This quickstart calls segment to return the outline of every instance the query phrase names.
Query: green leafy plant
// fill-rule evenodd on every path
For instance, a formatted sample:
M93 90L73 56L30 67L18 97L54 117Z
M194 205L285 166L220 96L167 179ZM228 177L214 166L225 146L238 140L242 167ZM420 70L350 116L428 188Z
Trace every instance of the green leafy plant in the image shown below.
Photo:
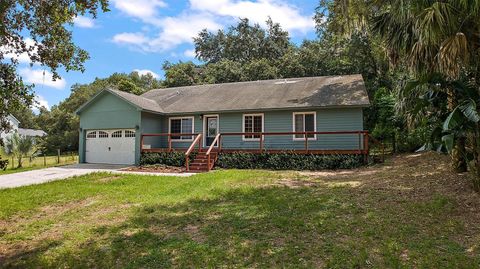
M172 152L149 153L142 153L140 161L140 165L145 165L162 164L172 166L176 166L178 167L185 166L185 160L186 160L184 152L174 151ZM190 156L190 161L194 161L193 160L196 154L192 153Z
M16 131L14 133L6 138L4 144L4 149L5 153L13 156L18 159L18 164L17 168L22 168L22 161L23 157L31 157L36 151L36 147L33 138L26 136L19 135Z
M233 153L221 153L217 162L217 167L225 168L248 169L261 169L284 170L312 170L335 169L348 169L358 167L362 165L362 156L348 155L327 155L305 154L300 154L293 152L286 151L281 153L260 153L262 154L241 152Z

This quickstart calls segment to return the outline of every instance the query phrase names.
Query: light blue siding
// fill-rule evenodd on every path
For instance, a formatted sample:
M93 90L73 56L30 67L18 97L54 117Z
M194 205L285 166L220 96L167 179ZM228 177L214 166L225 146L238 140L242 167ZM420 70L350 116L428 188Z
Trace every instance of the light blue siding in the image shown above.
M141 123L141 112L129 103L114 95L105 92L100 96L99 96L84 110L80 113L80 129L81 127L79 146L80 144L79 155L80 162L85 162L85 135L88 130L99 129L137 129ZM139 163L140 153L140 130L137 130L136 141L136 163Z
M136 141L135 158L138 165L140 158L140 142L141 134L150 133L169 133L169 119L180 115L161 115L143 112L117 96L106 93L98 98L80 113L80 162L85 162L85 135L88 130L97 129L136 129ZM225 113L219 113L219 131L222 133L243 132L243 114L251 114L264 113L264 132L293 132L293 113L303 111L291 110L284 111L260 111L244 113L239 112ZM305 111L316 113L316 131L363 131L363 108L330 108ZM310 150L355 150L362 146L358 134L336 135L317 135L316 140L309 140L308 145ZM305 141L295 141L292 135L283 135L279 136L265 136L264 149L286 150L304 149ZM259 149L259 141L243 141L242 136L222 136L222 145L223 149ZM146 137L143 143L154 148L168 148L167 137ZM182 117L194 116L194 133L203 133L203 121L205 117L199 114L182 115ZM172 141L172 147L178 149L185 149L191 145L192 141Z
M318 132L329 131L359 131L363 130L363 113L361 108L344 108L340 109L326 109L316 110L316 127ZM357 134L351 134L340 135L337 134L333 135L317 135L317 139L308 141L309 149L316 150L350 150L359 148L359 138ZM267 112L257 112L264 114L264 132L293 132L293 113L302 111L269 111ZM276 135L274 136L265 136L264 145L266 149L305 149L305 141L295 141L292 135ZM242 132L242 118L244 113L226 113L220 115L220 133L238 132ZM243 141L242 137L238 136L224 136L222 146L226 149L230 148L249 149L255 149L259 148L259 142L253 141Z
M329 131L363 131L363 115L362 108L339 108L337 109L324 109L314 110L316 113L316 127L318 132ZM308 145L310 150L354 150L359 149L359 134L348 134L342 135L336 134L334 135L317 135L316 140L309 140ZM264 113L264 132L293 132L293 113L302 111L292 111L271 111L263 112L259 111L254 113L249 112L244 114L249 114ZM291 149L304 149L306 143L302 140L296 142L291 134L290 135L265 136L264 145L266 149L288 150ZM219 128L221 133L230 133L243 132L243 113L219 113ZM224 149L259 149L259 141L244 141L241 136L222 136L222 145ZM188 116L194 116L195 121L194 125L195 133L203 133L203 120L200 120L200 114ZM186 148L190 146L191 142L172 142L173 148ZM162 118L162 132L168 132L168 117ZM161 145L167 146L166 138Z

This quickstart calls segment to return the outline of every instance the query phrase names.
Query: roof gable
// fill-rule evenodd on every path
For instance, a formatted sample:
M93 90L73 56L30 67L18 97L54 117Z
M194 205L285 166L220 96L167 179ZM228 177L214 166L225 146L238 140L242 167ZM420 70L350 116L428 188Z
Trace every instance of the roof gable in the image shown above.
M91 105L97 100L106 94L111 94L116 97L124 101L134 107L140 110L147 111L155 113L160 113L162 112L159 106L155 101L147 99L143 97L128 93L116 90L110 89L106 89L99 92L74 112L77 114L79 114Z

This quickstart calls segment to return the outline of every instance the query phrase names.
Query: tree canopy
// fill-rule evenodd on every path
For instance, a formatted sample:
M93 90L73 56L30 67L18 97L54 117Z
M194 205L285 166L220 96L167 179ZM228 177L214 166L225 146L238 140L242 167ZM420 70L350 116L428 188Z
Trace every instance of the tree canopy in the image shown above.
M1 90L0 115L0 130L7 128L6 116L22 106L30 106L33 101L34 93L31 88L23 83L21 78L16 75L16 67L18 63L18 57L25 56L29 59L32 65L36 63L46 67L52 71L54 80L59 78L58 69L63 68L68 71L84 71L83 63L88 59L88 53L74 44L71 31L68 27L76 16L86 14L96 17L98 10L107 11L108 0L53 0L49 1L37 0L21 0L17 1L11 0L2 0L0 4L0 86Z

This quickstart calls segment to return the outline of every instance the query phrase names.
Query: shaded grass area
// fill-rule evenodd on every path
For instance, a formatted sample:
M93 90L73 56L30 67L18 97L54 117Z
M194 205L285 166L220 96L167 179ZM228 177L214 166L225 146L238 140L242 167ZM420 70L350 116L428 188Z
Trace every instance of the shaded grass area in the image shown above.
M447 173L441 165L434 169L430 165L415 158L411 160L393 160L385 166L346 171L309 173L225 170L186 178L98 174L40 185L0 191L0 264L6 267L122 267L126 268L193 267L269 267L388 268L476 268L480 265L478 200L469 190L462 176Z

